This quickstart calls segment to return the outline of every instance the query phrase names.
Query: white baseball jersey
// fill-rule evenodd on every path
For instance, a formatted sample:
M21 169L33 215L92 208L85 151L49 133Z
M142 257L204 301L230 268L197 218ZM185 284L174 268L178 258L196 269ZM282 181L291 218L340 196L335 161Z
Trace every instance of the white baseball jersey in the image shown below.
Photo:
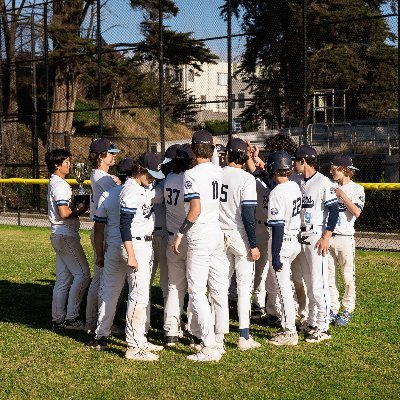
M48 216L51 226L51 233L79 237L78 231L80 224L78 217L63 219L59 216L58 206L62 206L65 205L69 207L71 206L72 191L70 185L63 179L57 175L52 174L48 186Z
M154 213L152 201L155 196L155 191L146 188L137 183L134 179L128 178L121 192L120 201L121 212L134 215L131 226L131 231L132 237L140 237L152 235L154 228Z
M257 204L256 211L255 215L257 223L266 224L268 219L268 203L269 197L271 190L264 182L259 179L256 179Z
M256 181L253 175L241 169L227 166L222 169L222 182L220 200L220 213L219 218L222 230L232 230L245 231L245 228L242 219L241 207L244 205L253 206L257 205Z
M122 242L120 230L120 194L122 190L123 186L122 185L111 188L109 191L104 192L101 196L99 201L98 206L93 217L93 221L106 224L105 229L105 242L108 244L121 244Z
M284 225L284 234L290 236L297 235L300 229L301 219L302 195L298 184L292 181L288 181L277 185L271 192L269 197L268 214L268 226L279 225Z
M212 164L211 161L197 165L184 173L184 197L186 214L189 210L189 202L193 199L200 199L201 203L201 212L193 227L191 229L195 230L197 225L205 224L212 225L219 225L219 200L222 182L221 175L221 168Z
M335 228L334 233L342 235L354 235L355 232L354 225L356 217L348 211L346 206L338 196L338 200L339 218L337 224ZM365 200L365 193L364 188L360 185L352 181L351 181L345 185L341 186L334 182L334 187L338 187L343 190L352 202L363 211Z
M334 188L329 178L318 172L316 172L313 176L307 179L303 178L300 183L300 187L302 194L302 207L301 216L302 226L310 225L317 226L326 226L328 213L328 206L337 202L337 199Z
M99 202L100 197L104 191L109 191L113 187L117 186L116 182L115 182L110 174L102 170L98 169L93 169L91 173L90 179L91 189L90 215L92 220Z
M183 188L184 177L184 173L176 174L171 172L166 178L164 184L164 194L166 210L166 223L168 232L176 234L181 226L186 217L187 213L185 209L184 197Z

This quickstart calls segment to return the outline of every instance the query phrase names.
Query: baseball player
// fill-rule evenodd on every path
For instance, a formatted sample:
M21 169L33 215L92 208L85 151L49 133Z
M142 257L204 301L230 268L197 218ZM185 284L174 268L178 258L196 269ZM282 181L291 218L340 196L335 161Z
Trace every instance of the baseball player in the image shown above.
M183 192L184 172L192 167L194 156L190 144L184 144L182 147L176 150L176 156L171 162L171 172L166 178L164 184L164 195L166 210L166 222L169 238L169 240L166 254L168 267L168 293L164 318L164 328L166 345L171 347L176 345L182 336L181 323L181 316L183 311L184 299L187 289L186 267L187 251L187 242L186 237L182 237L179 250L179 254L175 254L172 249L174 238L182 225L186 217Z
M187 259L187 276L191 310L197 323L197 332L190 327L192 333L203 341L203 346L197 354L189 355L188 360L204 362L219 361L224 351L223 342L224 334L229 331L229 317L227 293L229 284L228 279L228 265L224 251L224 242L219 220L219 203L221 187L221 169L210 162L214 150L213 137L209 132L202 130L194 133L192 139L192 149L195 156L197 165L184 173L184 200L188 204L186 217L177 234L173 243L173 249L176 254L180 254L180 246L183 236L186 236L188 244ZM212 300L215 314L215 327L211 308L206 294L207 290Z
M298 184L288 179L292 172L292 160L289 154L282 151L270 153L267 162L267 170L273 176L273 180L277 184L270 194L268 210L268 225L270 230L269 251L270 270L277 286L281 305L281 321L282 329L269 342L275 345L297 345L298 339L295 322L296 312L291 280L291 263L300 252L300 245L297 238L300 230L300 217L302 197Z
M79 316L80 308L83 297L90 280L90 273L88 263L80 241L78 230L80 225L78 217L87 211L89 205L82 205L74 210L71 204L72 191L70 186L65 180L66 175L70 172L71 161L70 160L71 154L63 149L55 149L46 154L45 161L51 175L48 187L48 215L51 227L51 243L56 253L56 282L53 290L52 309L53 330L63 329L82 330L84 326Z
M234 138L227 143L227 166L222 169L222 181L220 201L220 221L225 243L225 249L230 266L229 277L231 278L235 270L238 298L239 333L238 350L248 350L260 347L260 343L256 342L249 334L252 292L254 276L254 261L259 259L260 253L256 243L255 224L255 210L257 203L256 182L254 177L242 169L248 158L247 153L247 144L242 139Z
M93 218L101 196L103 192L108 191L113 187L117 186L120 182L117 177L111 175L107 172L111 166L115 165L116 159L116 154L120 151L107 138L100 138L93 141L90 147L89 159L93 167L90 178L91 188L90 217ZM86 324L85 329L88 333L92 332L96 329L98 316L99 299L98 295L99 291L102 269L97 266L97 262L95 257L94 262L94 272L87 296L86 317ZM94 249L94 232L92 228L91 237L91 241Z
M355 308L356 293L355 280L355 254L354 225L355 221L360 215L363 209L365 201L365 195L364 188L360 185L353 182L352 179L357 169L353 165L352 159L348 155L338 154L333 159L330 172L337 185L335 189L339 204L339 218L330 242L330 252L328 258L329 282L331 313L331 322L335 322L340 326L347 326L351 319L351 315ZM343 307L343 312L338 316L340 306L337 282L337 267L339 264L341 267L345 290L342 301Z
M94 245L96 253L96 260L98 268L103 268L102 276L99 293L99 297L100 305L95 338L86 345L98 350L104 350L107 346L106 338L110 335L119 297L123 288L129 271L127 265L127 255L121 239L120 226L120 195L127 176L131 174L133 162L133 158L124 158L118 165L118 177L122 184L118 186L115 186L101 195L98 206L94 214Z
M317 151L309 145L301 145L295 152L294 168L297 173L302 174L301 190L302 194L301 228L302 248L298 260L301 266L303 277L306 284L309 301L309 309L306 324L302 326L308 333L307 342L320 342L331 338L329 331L329 293L327 263L327 254L329 250L329 241L335 228L338 218L338 204L334 188L328 178L316 171L317 161Z
M149 300L151 273L153 264L152 236L154 229L154 222L153 201L156 191L148 189L155 179L163 179L164 175L161 171L162 155L154 153L144 153L132 166L131 175L126 182L120 196L120 225L121 237L128 256L127 264L129 269L128 276L129 292L126 319L126 335L127 347L125 358L134 360L151 361L158 360L159 356L156 352L163 350L163 346L159 346L148 342L146 336L147 307Z

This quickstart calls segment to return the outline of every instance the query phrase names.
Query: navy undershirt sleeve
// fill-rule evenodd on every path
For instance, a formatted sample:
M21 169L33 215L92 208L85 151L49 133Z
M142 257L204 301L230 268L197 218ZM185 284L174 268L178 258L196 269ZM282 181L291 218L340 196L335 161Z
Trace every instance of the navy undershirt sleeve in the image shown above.
M134 217L134 213L125 213L121 212L120 215L120 230L121 234L122 242L130 241L132 240L131 227L132 222Z
M339 215L338 203L336 202L327 206L329 210L329 213L327 225L326 229L333 232L335 228L338 221Z
M271 226L272 234L272 243L271 247L272 257L272 264L273 267L276 271L282 268L282 264L280 260L280 253L282 246L283 239L284 233L284 225L278 224L280 225L273 225Z
M252 249L257 247L256 239L255 226L255 210L256 206L244 205L242 205L241 208L242 215L242 219L247 236L250 246L251 250Z

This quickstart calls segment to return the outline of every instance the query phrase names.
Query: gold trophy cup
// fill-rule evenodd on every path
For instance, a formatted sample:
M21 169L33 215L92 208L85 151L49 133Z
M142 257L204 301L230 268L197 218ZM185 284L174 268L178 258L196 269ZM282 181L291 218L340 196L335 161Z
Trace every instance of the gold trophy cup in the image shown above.
M73 167L73 172L78 183L78 193L74 197L74 202L75 206L84 203L89 206L90 200L90 195L84 187L84 181L88 178L88 174L89 170L88 165L84 163L76 163Z

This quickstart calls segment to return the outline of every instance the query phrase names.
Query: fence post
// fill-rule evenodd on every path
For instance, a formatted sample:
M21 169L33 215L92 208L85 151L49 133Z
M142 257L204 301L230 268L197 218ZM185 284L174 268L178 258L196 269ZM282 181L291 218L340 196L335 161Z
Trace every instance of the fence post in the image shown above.
M231 4L231 0L227 0L227 9L228 7L227 16L227 51L228 73L228 83L227 87L228 93L228 138L230 139L232 135L233 127L232 103L232 36L231 19L232 13Z
M49 151L52 149L52 142L50 134L50 113L49 92L50 88L49 79L49 55L48 32L48 0L46 0L44 4L43 19L44 17L44 52L45 74L45 99L46 107L45 111L46 123L46 150Z
M304 82L303 91L303 103L304 101L303 108L303 143L307 144L307 119L308 115L307 96L308 89L307 74L307 40L308 42L307 33L307 0L303 0L303 17L302 15L303 23L303 78Z
M102 137L103 135L103 104L102 81L102 48L101 25L101 7L100 0L97 0L96 6L97 8L97 56L98 78L98 94L99 108L98 112L99 124L99 136Z
M0 17L0 164L1 162L0 169L0 175L1 179L4 175L5 167L5 145L4 124L3 117L4 119L3 100L2 102L3 96L3 71L2 64L3 66L2 58L3 60L2 35L2 21ZM1 192L3 204L3 212L6 212L6 201L5 186L3 183L1 186Z
M19 227L21 224L20 204L20 185L17 184L17 223Z
M164 92L164 51L163 28L163 0L158 0L159 10L159 100L160 122L160 133L161 149L161 153L164 154L165 152L165 115Z

